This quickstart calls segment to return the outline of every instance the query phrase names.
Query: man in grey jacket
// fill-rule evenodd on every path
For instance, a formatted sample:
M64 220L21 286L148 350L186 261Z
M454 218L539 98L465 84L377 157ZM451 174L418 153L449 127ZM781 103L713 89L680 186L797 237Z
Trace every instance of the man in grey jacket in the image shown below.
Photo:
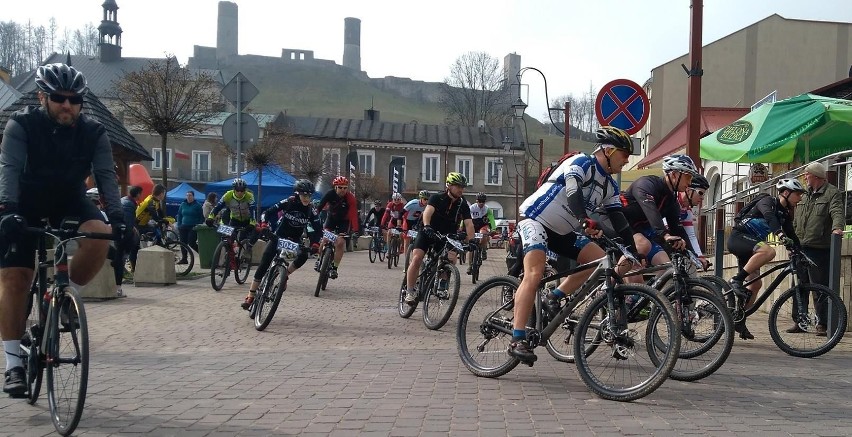
M832 234L842 234L845 224L844 207L842 195L836 187L827 182L825 165L818 162L811 162L805 169L805 178L808 190L796 208L794 219L794 223L796 234L800 238L803 252L815 262L816 266L809 269L810 278L812 282L828 286L829 275L827 267L830 263L829 251ZM826 330L824 326L817 326L817 335L826 335ZM818 315L825 316L826 308L818 308Z

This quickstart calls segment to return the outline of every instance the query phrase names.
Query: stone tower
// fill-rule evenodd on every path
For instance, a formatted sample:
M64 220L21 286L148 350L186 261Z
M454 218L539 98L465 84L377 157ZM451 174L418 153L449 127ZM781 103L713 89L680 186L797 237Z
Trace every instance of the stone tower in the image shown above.
M117 11L118 7L115 0L105 0L102 5L103 9L103 17L101 23L98 28L99 34L99 41L98 45L99 51L99 58L101 62L112 62L121 60L121 46L120 42L122 30L117 21Z
M218 5L218 18L216 55L217 59L221 60L238 54L238 7L236 3L225 1L220 1Z
M504 79L506 82L506 86L512 87L513 86L518 86L518 82L517 75L521 68L521 57L515 53L510 53L505 56L503 65L504 75Z
M344 67L361 72L360 45L360 34L361 20L357 18L348 17L345 18L344 41L344 50L342 64Z

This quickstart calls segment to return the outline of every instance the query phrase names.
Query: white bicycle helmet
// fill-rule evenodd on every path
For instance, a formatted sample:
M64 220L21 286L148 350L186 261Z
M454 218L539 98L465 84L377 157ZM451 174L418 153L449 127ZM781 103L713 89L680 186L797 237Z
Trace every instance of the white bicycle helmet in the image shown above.
M804 193L806 190L802 184L798 180L794 179L784 178L786 179L781 179L776 183L776 187L779 191L783 190L796 191Z
M700 174L693 160L688 155L673 155L663 158L662 169L667 173L673 171L689 174L695 176Z

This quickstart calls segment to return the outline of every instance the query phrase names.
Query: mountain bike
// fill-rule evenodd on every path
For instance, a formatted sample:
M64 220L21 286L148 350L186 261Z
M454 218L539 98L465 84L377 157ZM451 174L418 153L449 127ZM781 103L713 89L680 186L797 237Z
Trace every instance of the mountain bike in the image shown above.
M644 284L623 284L614 267L622 255L632 258L624 248L605 236L595 240L606 252L605 257L542 278L537 289L534 309L527 323L527 340L532 348L544 344L557 330L566 329L573 334L574 361L581 379L590 390L606 400L629 401L641 398L653 392L667 379L678 357L681 339L678 317L668 298L660 292ZM513 330L515 292L521 281L513 276L497 276L488 279L474 289L460 311L457 333L458 352L463 363L473 374L483 377L498 377L512 371L521 361L507 354ZM564 299L560 311L551 316L543 303L544 292L548 284L575 273L594 268L589 278L576 292ZM661 360L656 364L650 360L648 351L655 347L654 338L662 339L664 345L660 350ZM652 321L648 318L659 313Z
M152 232L144 233L140 235L140 247L148 247L155 245L168 249L174 253L175 261L175 273L179 276L187 276L193 268L195 259L193 250L187 244L180 241L177 234L172 230L168 228L170 223L167 219L154 224ZM182 264L178 262L184 259L187 261Z
M70 435L76 428L81 418L86 398L89 366L89 344L87 320L83 302L77 290L69 286L68 261L66 246L69 241L85 238L115 240L113 234L87 233L77 231L78 221L65 220L59 229L53 229L46 223L41 227L28 227L27 232L39 235L37 246L38 262L37 273L28 296L26 330L21 342L21 354L25 371L27 390L25 396L29 404L35 404L38 400L45 370L47 375L46 388L51 419L57 432L64 436ZM47 241L49 237L56 241L53 261L47 261ZM47 273L52 266L54 274L51 286Z
M317 261L315 269L319 274L315 291L314 296L318 297L321 290L324 291L326 289L329 277L329 270L331 269L335 252L334 245L338 237L343 237L345 234L336 234L327 230L323 230L323 237L326 241Z
M746 307L750 294L731 288L729 283L722 293L735 322L740 322L758 311L765 301L770 298L786 277L790 275L792 286L775 298L770 308L768 320L769 332L774 343L787 354L798 357L811 358L827 353L843 339L847 323L847 309L839 296L826 286L810 282L808 267L817 265L802 252L791 246L787 246L790 256L788 262L778 264L743 284L744 288L751 284L768 276L777 271L778 275L763 291L751 306Z
M252 251L247 238L240 239L236 238L240 230L228 225L221 224L217 227L217 231L221 236L221 240L214 251L211 266L211 284L214 290L220 291L229 275L233 271L235 281L239 284L244 284L248 278L251 267L252 259Z
M480 246L483 236L483 234L477 231L474 235L475 250L471 252L470 259L468 274L471 275L472 284L476 284L479 278L479 274L480 268L482 264L482 253L484 249Z
M271 321L279 305L287 284L289 263L296 258L300 250L309 250L294 241L283 238L270 236L269 244L276 244L278 250L267 271L260 283L254 300L249 309L249 317L253 319L256 331L263 331Z
M389 269L398 265L402 245L401 232L400 228L389 228L388 232L390 236L387 255L387 264Z
M383 262L385 257L384 248L385 243L380 228L376 226L368 228L367 231L371 237L371 241L368 250L369 259L371 263L374 263L378 257L379 262Z
M449 259L449 252L463 253L464 249L461 242L436 232L439 242L430 246L424 257L416 283L418 293L417 298L413 305L409 305L405 300L407 292L407 278L405 273L410 265L405 265L398 301L398 311L401 318L409 318L415 311L419 302L423 302L423 320L426 327L431 330L437 330L444 326L451 316L458 299L460 288L460 276L457 268ZM413 245L409 245L410 251Z

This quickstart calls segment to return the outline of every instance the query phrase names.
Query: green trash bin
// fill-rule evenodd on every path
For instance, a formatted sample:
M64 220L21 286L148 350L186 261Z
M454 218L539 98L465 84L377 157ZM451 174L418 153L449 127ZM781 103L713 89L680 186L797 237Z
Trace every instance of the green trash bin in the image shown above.
M220 240L215 228L208 227L204 224L196 225L194 229L196 231L197 235L199 258L200 267L203 269L210 269L214 251Z

